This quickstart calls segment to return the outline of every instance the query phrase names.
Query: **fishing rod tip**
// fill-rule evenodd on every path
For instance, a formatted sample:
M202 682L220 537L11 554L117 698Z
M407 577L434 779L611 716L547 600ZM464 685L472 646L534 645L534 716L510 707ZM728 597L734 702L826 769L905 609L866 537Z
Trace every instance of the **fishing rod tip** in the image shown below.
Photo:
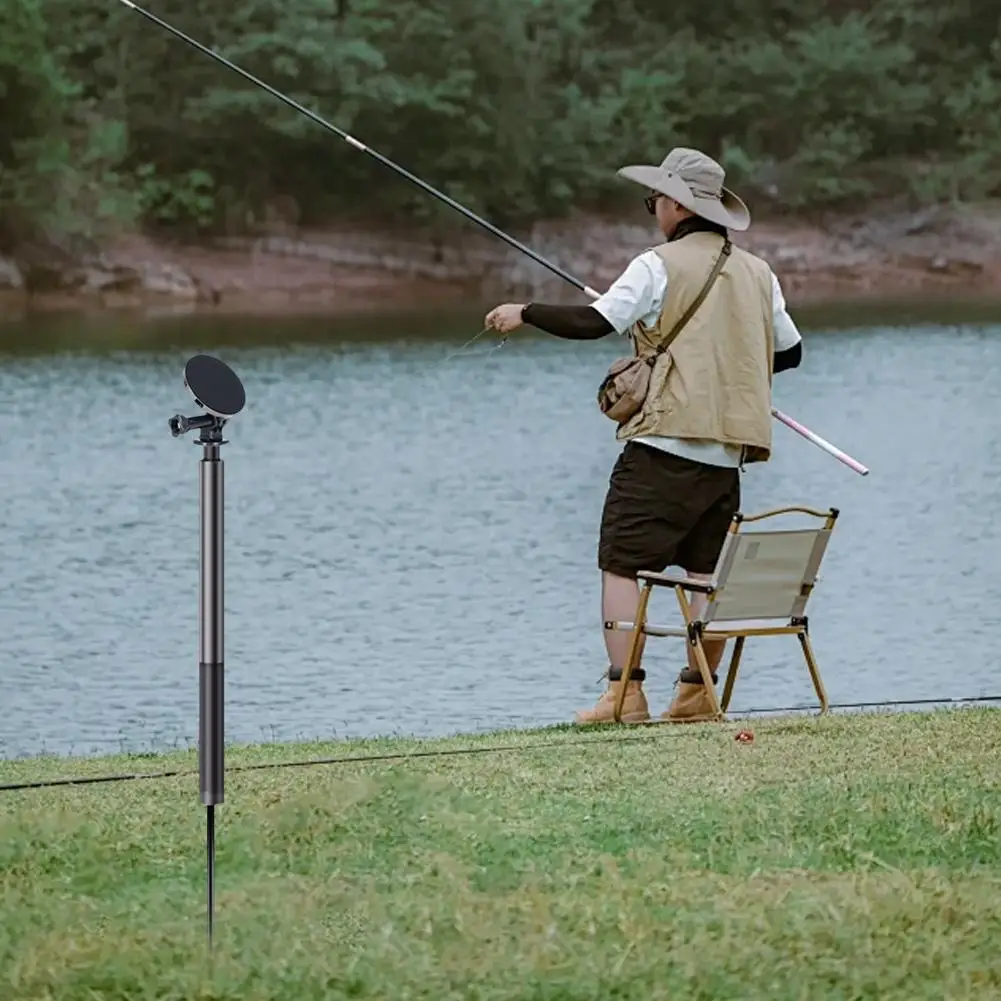
M128 7L132 9L136 9L136 4L130 0L120 0L121 3Z

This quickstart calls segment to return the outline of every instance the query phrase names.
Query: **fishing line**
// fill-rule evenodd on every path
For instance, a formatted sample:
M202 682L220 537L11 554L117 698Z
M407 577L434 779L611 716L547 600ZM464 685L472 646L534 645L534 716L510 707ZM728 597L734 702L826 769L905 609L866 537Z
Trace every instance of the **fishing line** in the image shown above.
M613 743L648 742L660 739L666 734L686 733L684 726L654 725L650 733L626 738L621 732L607 736L574 740L442 749L424 751L383 753L370 755L344 756L228 766L226 772L245 772L307 767L415 760L422 759L539 750L557 750L567 747L581 747ZM198 775L198 769L175 769L157 772L77 776L0 785L0 792L8 792L70 786L105 784L129 781L160 779ZM966 698L931 698L912 700L888 700L872 702L830 704L829 709L858 709L908 705L954 704L971 705L989 702L1001 702L1001 695ZM735 721L747 716L775 713L817 712L818 706L792 706L772 708L753 708L728 714L728 721Z
M506 343L508 338L507 335L502 336L498 343L489 349L482 351L470 352L465 350L485 334L489 332L491 328L485 327L478 333L471 338L458 348L451 352L435 367L440 368L454 358L459 356L470 357L480 357L491 354L502 348Z

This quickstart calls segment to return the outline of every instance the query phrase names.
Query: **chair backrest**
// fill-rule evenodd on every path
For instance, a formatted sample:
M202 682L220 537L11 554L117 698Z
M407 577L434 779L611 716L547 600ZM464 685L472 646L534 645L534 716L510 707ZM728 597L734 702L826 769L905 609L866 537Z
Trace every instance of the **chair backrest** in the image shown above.
M794 530L732 531L728 536L720 557L714 577L716 592L702 616L703 623L754 619L789 620L803 616L832 532L835 513L822 527Z

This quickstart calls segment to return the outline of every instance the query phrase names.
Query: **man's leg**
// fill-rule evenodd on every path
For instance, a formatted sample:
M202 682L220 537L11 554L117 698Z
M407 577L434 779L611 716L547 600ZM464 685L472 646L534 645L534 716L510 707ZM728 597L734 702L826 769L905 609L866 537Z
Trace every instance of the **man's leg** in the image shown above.
M740 489L739 472L735 469L720 468L706 477L706 490L712 501L679 548L679 559L692 579L709 582L735 515L740 508ZM713 710L697 661L694 646L686 643L688 667L678 677L676 693L671 705L661 718L682 721L710 716ZM702 644L713 683L718 681L718 671L726 646L726 640L703 640ZM693 616L700 617L709 602L706 595L690 592L690 604Z
M576 712L576 723L592 723L614 721L614 707L632 643L632 631L604 629L604 639L609 663L607 689L593 708ZM634 622L638 611L639 587L636 579L602 570L601 612L603 621ZM650 718L648 703L643 690L644 670L640 667L643 637L641 637L640 656L631 672L623 702L621 719L625 722L644 722Z
M606 571L602 571L602 584L601 609L603 622L614 621L634 622L638 609L640 590L637 579L621 577ZM610 667L617 677L625 668L632 641L632 634L626 631L605 629L604 639ZM646 637L640 636L640 657Z
M701 465L640 444L626 445L612 471L601 519L597 561L602 572L601 621L636 621L640 591L635 574L643 570L660 571L675 562L678 543L688 534L702 511L692 509L688 499L692 496L691 484ZM577 713L577 722L601 722L612 719L614 703L632 641L631 631L604 630L604 640L609 662L609 688L593 709ZM623 705L623 719L646 719L649 715L642 684L646 677L644 669L638 665L632 670Z

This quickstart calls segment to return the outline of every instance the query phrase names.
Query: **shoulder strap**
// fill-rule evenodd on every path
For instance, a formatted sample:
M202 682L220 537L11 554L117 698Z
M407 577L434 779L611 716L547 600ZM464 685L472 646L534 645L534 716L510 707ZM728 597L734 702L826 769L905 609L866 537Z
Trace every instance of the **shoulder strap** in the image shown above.
M655 359L665 351L692 317L707 295L716 280L732 250L730 239L726 237L720 253L708 278L697 297L676 323L667 337L656 349L651 358Z

